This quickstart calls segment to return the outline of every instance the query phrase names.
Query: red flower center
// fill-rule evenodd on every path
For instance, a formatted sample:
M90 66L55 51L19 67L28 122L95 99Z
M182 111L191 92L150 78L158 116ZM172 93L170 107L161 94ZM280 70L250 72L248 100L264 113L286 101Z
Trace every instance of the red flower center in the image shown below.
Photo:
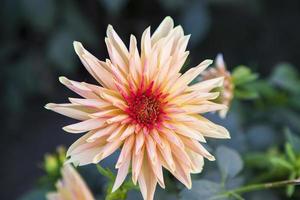
M139 91L135 92L136 93L131 93L130 97L127 98L128 107L127 111L128 115L132 118L132 120L139 124L142 127L147 127L148 129L152 129L152 128L160 123L162 119L164 113L162 107L164 104L162 95L152 91L151 85L148 89L143 92Z

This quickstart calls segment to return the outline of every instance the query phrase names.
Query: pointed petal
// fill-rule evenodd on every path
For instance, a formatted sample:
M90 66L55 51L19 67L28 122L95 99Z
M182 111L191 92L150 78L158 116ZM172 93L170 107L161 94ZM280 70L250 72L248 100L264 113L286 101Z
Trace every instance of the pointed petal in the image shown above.
M113 75L103 67L98 59L91 54L85 49L84 48L80 42L74 41L73 44L76 54L78 55L83 64L86 68L89 73L102 85L105 87L111 88L115 88L115 87L112 81L109 77L110 77Z
M97 163L99 162L113 153L121 146L122 142L121 140L117 139L115 141L108 143L103 147L103 151L94 157L93 162L93 163Z
M136 134L135 150L135 154L138 154L140 150L141 150L143 146L145 141L145 137L143 133L144 132L140 132Z
M134 135L131 135L130 137L125 140L120 154L116 165L116 168L119 168L124 162L128 156L129 153L130 155L134 146L134 142L135 138Z
M173 28L174 27L174 23L172 18L168 16L169 17L165 17L165 18L158 27L153 34L151 38L151 43L154 45L157 41L163 37L166 37Z
M183 141L187 148L188 148L204 157L206 157L208 160L213 161L215 160L214 156L211 155L198 141L182 136L181 137L182 141Z
M169 168L170 172L174 172L175 170L175 164L173 158L171 149L170 145L168 141L162 138L162 142L164 143L164 149L160 148L160 147L158 148L160 152L162 157L163 157L166 162L167 166L168 164L168 170Z
M224 81L224 77L219 77L215 78L203 81L200 82L190 86L187 89L187 91L199 91L208 92L217 87L221 87L222 86Z
M196 130L190 128L181 123L176 123L175 125L174 123L175 130L176 128L175 132L181 135L191 138L195 139L202 142L206 142L205 139L201 133L200 133Z
M95 140L104 136L110 135L113 131L119 127L119 124L115 123L117 124L114 124L108 125L96 131L90 136L85 140L88 142L94 142Z
M212 64L212 60L206 60L202 62L197 66L193 68L192 68L185 73L179 78L178 79L170 91L171 94L173 94L173 96L180 93L185 90L185 89L189 83L193 80L203 71L211 64Z
M89 99L98 99L99 97L90 89L85 86L81 83L67 79L66 77L62 77L62 76L58 78L60 82L71 90L83 97Z
M141 40L141 57L144 62L145 58L149 57L149 54L150 56L152 45L151 47L150 31L150 27L149 27L143 32Z
M120 122L128 118L129 116L126 114L120 114L116 116L108 119L105 121L109 124L116 123L116 122Z
M72 104L60 104L48 103L45 107L45 108L53 111L71 118L79 120L86 120L90 118L89 115L89 113L84 111L85 106L80 106Z
M77 123L63 127L63 130L70 133L80 133L88 131L99 128L103 127L105 125L105 121L102 119L96 118L98 119L91 119L87 120Z
M131 154L127 154L126 158L124 159L125 161L120 167L118 171L117 176L112 189L112 192L116 191L122 184L124 181L128 173L131 159Z
M106 107L112 105L108 103L103 100L97 99L89 99L73 98L69 98L69 101L74 104L81 105L89 107L97 108L101 108Z
M123 140L127 138L127 137L132 135L133 134L135 129L135 125L128 125L128 128L127 126L126 131L125 129L120 137L121 140Z
M185 163L178 160L176 159L178 158L174 158L175 168L175 172L173 173L172 174L182 183L189 189L191 189L192 185L191 177L190 175L191 169L187 167L186 167Z
M187 154L189 155L191 162L191 171L192 169L191 173L199 173L201 172L203 168L204 162L203 156L200 155L192 151L187 150Z
M111 134L107 139L108 142L113 142L116 138L120 138L120 136L126 128L124 124L123 125L119 125L119 127L111 133Z
M187 114L200 113L204 113L216 111L225 109L229 108L227 106L222 104L214 103L210 101L202 101L201 104L191 105L183 105L181 108L185 110Z
M137 180L139 176L142 164L144 157L144 147L140 150L136 151L136 147L135 145L135 149L133 153L132 154L132 180L135 185L137 181ZM137 152L139 153L134 153Z
M140 174L138 178L138 181L141 192L144 199L145 200L153 200L157 182L156 177L151 168L150 169L150 164L149 164L147 159L144 159Z

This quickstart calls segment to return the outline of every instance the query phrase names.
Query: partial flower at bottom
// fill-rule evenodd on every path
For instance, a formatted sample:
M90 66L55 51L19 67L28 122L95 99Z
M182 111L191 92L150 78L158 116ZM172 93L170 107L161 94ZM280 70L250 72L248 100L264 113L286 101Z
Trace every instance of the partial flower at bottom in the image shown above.
M62 180L59 180L56 185L57 190L56 192L52 192L47 194L47 199L50 200L95 200L83 179L81 177L73 167L69 164L68 164L63 167L61 171L62 173Z
M211 64L212 60L206 60L182 74L180 70L189 54L186 48L190 35L185 35L181 26L174 27L173 19L166 17L151 36L150 26L143 32L141 40L141 51L138 50L136 37L131 34L129 50L111 26L107 27L107 35L105 39L110 59L100 61L90 53L78 42L74 42L75 51L88 71L102 86L81 82L72 81L64 77L60 77L60 82L83 98L69 98L70 103L62 104L47 104L46 108L67 116L81 121L81 122L63 127L65 131L76 134L88 132L69 147L67 154L69 161L81 165L100 162L120 148L121 152L115 167L119 170L113 188L113 192L122 185L131 167L133 184L138 182L144 200L152 200L157 183L164 189L163 167L169 171L188 188L192 188L191 173L201 173L204 162L204 157L211 161L215 158L200 144L206 142L205 137L222 138L230 138L228 131L223 127L213 123L199 114L226 109L225 105L211 102L219 96L219 92L209 92L214 88L222 86L223 79L217 78L190 85L192 81Z

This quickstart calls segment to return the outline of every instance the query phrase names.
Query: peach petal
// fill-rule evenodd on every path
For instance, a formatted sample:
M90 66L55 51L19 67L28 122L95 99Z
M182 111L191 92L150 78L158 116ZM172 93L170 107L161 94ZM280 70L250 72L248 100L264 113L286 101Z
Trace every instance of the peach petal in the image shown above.
M124 181L128 173L131 159L131 154L127 154L127 155L124 159L124 164L123 162L118 170L117 176L112 189L112 192L116 191L122 184Z
M116 165L116 168L118 168L122 165L125 160L125 159L128 155L129 154L131 153L132 149L134 146L134 142L135 138L134 135L131 135L130 137L125 140L120 154Z
M215 160L214 156L211 155L198 141L182 136L181 138L184 143L187 147L188 148L197 153L207 158L208 160L213 161Z
M80 83L75 81L70 80L65 77L60 76L59 79L60 82L71 90L83 97L89 99L98 99L99 97L91 90Z
M79 120L86 120L90 118L88 112L83 112L84 108L85 107L71 104L61 104L47 103L49 104L45 105L45 108L53 111L71 118Z
M105 120L97 118L98 119L90 119L77 123L63 127L63 130L70 133L80 133L88 131L99 128L103 127L105 124Z
M217 78L211 79L203 81L200 82L190 86L187 89L187 91L197 91L208 92L215 88L220 87L223 85L224 77L219 77Z
M154 44L160 39L167 36L172 29L173 29L174 25L173 19L170 17L165 17L164 19L158 27L153 34L151 38L151 43Z
M109 135L118 127L120 126L117 124L111 124L97 130L90 136L85 140L88 142L93 142L98 139L104 136Z
M137 151L136 148L138 146L135 146L135 150L134 151L132 154L132 180L135 185L139 176L143 161L144 157L144 147L141 149ZM136 152L138 153L133 153Z
M96 155L93 159L93 163L95 163L95 164L99 162L116 151L121 145L122 143L122 141L117 139L117 140L114 141L106 144L103 148L103 151Z
M155 188L156 190L157 181L155 177L156 177L151 168L149 168L150 164L148 163L147 159L144 159L140 174L138 178L138 181L141 192L144 199L145 200L153 200L154 196Z
M100 63L98 59L91 54L85 49L84 48L80 42L74 41L73 44L76 54L77 54L89 73L102 85L109 88L115 88L112 82L109 78L111 75L111 73L106 70Z

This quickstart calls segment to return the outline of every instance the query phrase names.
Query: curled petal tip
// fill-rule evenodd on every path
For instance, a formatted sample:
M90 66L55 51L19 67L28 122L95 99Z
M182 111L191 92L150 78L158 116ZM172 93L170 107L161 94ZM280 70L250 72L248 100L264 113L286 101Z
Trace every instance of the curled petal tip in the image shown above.
M110 24L108 24L107 29L113 29L113 26Z
M173 23L174 23L173 18L170 16L166 16L164 20L169 21Z
M215 157L213 156L209 156L208 159L210 161L215 161Z
M202 62L209 65L211 65L213 62L213 60L209 59L207 59Z
M231 137L229 133L228 132L228 136L227 134L225 138L227 139L231 139Z
M66 77L62 76L61 77L60 75L59 80L62 84L65 84L68 80Z
M81 45L81 42L77 41L73 41L73 45L76 46Z
M50 110L56 105L53 103L49 103L45 105L44 108Z
M73 46L75 50L76 54L81 55L83 52L83 47L81 43L77 41L74 41L73 44Z
M219 61L224 62L223 55L222 53L218 53L216 57L216 61L218 62Z
M216 57L216 65L220 67L225 67L225 63L223 58L223 54L219 53Z

